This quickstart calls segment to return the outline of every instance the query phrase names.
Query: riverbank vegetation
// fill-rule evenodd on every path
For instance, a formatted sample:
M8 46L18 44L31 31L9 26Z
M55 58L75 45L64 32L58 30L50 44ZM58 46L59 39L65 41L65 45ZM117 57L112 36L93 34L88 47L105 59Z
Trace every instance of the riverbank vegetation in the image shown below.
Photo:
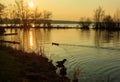
M15 50L11 48L2 46L0 46L0 82L61 82L61 81L63 82L62 80L66 80L64 82L69 82L70 81L66 78L62 79L56 74L56 68L47 58L42 55L38 55L34 53L27 53L20 50Z
M103 8L99 6L98 8L94 10L94 12L93 19L88 18L84 17L81 18L79 22L79 26L80 25L82 29L89 29L91 24L93 24L93 27L92 28L96 29L100 29L105 30L103 29L108 30L120 30L120 11L118 8L116 11L113 16L109 14L106 14L104 9Z
M100 29L113 30L120 30L120 10L117 10L114 15L114 16L109 15L111 14L105 14L105 10L101 7L98 7L94 12L94 19L95 23L94 28L96 29Z

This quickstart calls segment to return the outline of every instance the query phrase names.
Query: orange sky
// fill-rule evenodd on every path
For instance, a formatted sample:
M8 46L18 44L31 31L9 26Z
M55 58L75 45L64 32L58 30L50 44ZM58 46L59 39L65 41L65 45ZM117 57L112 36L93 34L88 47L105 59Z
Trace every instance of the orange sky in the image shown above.
M103 8L106 12L106 14L108 14L113 15L113 14L116 10L120 8L120 0L23 0L27 2L30 1L32 1L35 5L35 6L39 7L41 11L43 10L47 10L52 12L53 16L52 19L71 20L78 20L82 17L88 17L92 18L94 13L94 11L97 7L98 9L98 6L102 6ZM14 0L1 0L1 2L3 1L4 3L9 2L9 3L13 3Z

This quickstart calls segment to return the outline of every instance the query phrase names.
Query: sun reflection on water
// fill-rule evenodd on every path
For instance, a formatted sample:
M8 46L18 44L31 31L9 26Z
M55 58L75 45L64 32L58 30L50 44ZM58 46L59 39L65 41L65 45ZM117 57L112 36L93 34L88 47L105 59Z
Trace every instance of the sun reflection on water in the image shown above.
M33 45L33 35L32 31L29 32L30 36L30 40L29 38L30 42L30 47L34 46Z

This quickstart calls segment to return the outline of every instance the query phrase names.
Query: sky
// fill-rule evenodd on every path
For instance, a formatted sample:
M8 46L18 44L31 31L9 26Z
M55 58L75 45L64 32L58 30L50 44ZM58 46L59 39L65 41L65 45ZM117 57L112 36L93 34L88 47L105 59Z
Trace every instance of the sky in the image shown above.
M23 1L29 2L30 2L30 1L34 3L34 6L40 7L38 8L42 11L43 10L47 10L51 12L52 12L52 19L59 20L78 20L82 17L86 17L93 18L94 13L95 9L96 9L100 6L105 10L106 14L108 14L113 15L116 10L120 8L120 0L25 0ZM5 2L9 3L13 3L14 0L0 0L2 2L7 3Z

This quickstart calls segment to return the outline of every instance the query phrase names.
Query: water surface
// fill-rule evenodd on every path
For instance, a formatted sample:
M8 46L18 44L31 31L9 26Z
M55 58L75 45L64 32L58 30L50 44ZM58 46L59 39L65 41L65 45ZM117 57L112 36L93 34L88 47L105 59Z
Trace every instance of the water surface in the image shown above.
M13 33L17 32L18 34L19 35L5 36L0 36L0 39L4 40L15 41L20 42L20 44L13 45L13 44L6 43L6 45L11 46L14 48L23 50L28 52L32 52L33 51L37 53L44 52L47 57L51 60L53 60L53 62L56 66L56 63L55 62L59 60L67 59L67 61L65 64L66 68L67 66L67 71L68 75L66 75L72 79L73 79L74 73L76 71L81 72L76 76L78 77L80 82L92 82L101 79L107 80L108 77L110 77L111 82L120 82L120 77L119 79L120 73L120 32L118 31L114 32L102 31L96 31L92 29L88 30L74 29L41 29L37 28L35 29L33 28L25 30L23 29L6 29L6 33ZM55 42L59 44L60 45L52 45L52 42Z

